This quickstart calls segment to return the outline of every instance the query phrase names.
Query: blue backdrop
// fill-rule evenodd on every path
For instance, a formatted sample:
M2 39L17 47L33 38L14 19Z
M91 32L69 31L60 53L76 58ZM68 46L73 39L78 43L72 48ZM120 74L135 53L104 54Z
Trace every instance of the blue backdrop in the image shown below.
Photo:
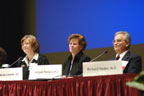
M142 0L36 0L36 35L40 44L40 52L43 53L50 53L68 51L68 42L67 40L70 35L76 33L84 35L88 44L87 49L99 48L108 47L112 47L112 41L114 37L114 32L122 30L127 31L131 34L132 38L132 44L140 44L144 43L143 32L144 24L144 1Z

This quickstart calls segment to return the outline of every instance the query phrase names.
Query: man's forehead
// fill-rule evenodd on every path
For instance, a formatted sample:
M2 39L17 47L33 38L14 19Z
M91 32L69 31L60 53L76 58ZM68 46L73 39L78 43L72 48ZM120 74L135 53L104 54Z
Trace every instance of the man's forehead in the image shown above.
M114 37L117 38L123 39L124 37L124 35L122 34L118 34Z

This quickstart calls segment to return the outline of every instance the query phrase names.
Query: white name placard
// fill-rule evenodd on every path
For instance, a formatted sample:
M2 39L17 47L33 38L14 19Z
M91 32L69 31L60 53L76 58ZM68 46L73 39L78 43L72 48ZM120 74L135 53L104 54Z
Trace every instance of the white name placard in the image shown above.
M111 61L103 61L89 62L84 62L83 65L83 76L94 76L103 75L107 75L122 74L123 73L122 66L122 62L120 61L115 60Z
M10 81L8 80L23 80L22 68L20 67L18 68L8 68L0 69L0 80L6 81L6 80Z
M62 75L62 64L58 64L54 65L55 64L51 65L38 65L33 67L30 71L29 79L31 80L38 79L53 79L54 78Z

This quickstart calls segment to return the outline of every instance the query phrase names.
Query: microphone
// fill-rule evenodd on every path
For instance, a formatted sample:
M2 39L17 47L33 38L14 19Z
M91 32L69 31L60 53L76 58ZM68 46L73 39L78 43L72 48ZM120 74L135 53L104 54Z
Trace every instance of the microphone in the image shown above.
M11 67L17 63L18 61L22 60L22 57L19 57L18 59L9 65L9 67Z
M91 62L95 61L97 59L103 55L108 53L108 51L106 50L104 51L100 54L90 61Z

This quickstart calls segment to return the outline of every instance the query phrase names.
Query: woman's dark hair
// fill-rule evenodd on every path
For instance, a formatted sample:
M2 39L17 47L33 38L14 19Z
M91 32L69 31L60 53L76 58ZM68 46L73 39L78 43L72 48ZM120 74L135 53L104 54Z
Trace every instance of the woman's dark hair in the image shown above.
M87 45L87 43L83 35L79 34L71 34L68 39L68 43L70 43L70 40L74 38L77 39L78 39L79 43L79 45L83 47L82 50L82 51L85 50L85 49Z

